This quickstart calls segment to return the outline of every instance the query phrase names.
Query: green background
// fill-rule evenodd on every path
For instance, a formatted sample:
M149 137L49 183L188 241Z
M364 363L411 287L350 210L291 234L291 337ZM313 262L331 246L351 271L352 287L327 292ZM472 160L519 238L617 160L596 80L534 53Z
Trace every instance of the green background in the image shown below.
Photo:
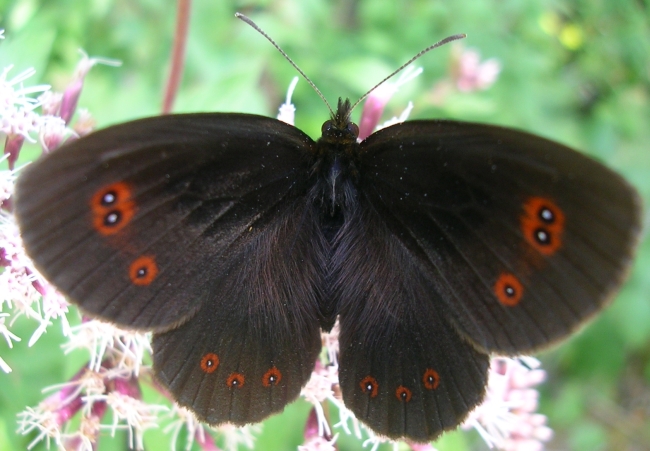
M450 94L441 107L430 104L433 85L448 75L451 46L434 51L415 63L424 68L424 74L403 88L388 106L387 117L400 113L409 99L415 103L414 118L441 117L495 123L524 129L584 150L624 174L638 188L646 201L650 198L650 2L642 0L583 0L561 1L538 0L370 1L194 1L185 72L175 111L236 111L275 115L295 70L259 35L233 16L239 10L256 20L310 76L332 104L340 96L355 100L374 84L426 46L450 34L467 33L463 46L479 50L484 58L497 57L504 68L495 86L484 92ZM100 126L159 113L173 35L176 5L170 0L0 0L0 28L5 28L6 41L0 41L0 68L15 63L14 73L31 66L38 72L28 83L48 83L61 91L69 81L83 48L88 54L122 60L122 68L96 66L89 74L79 105L92 113ZM541 357L550 376L542 388L541 412L547 415L556 435L547 448L565 450L650 450L650 252L648 240L643 241L629 280L613 304L580 334ZM37 324L23 319L12 330L24 339L11 350L0 341L0 354L15 371L0 375L0 450L23 450L33 438L16 435L15 413L42 400L41 388L68 380L87 359L82 352L64 358L59 346L63 341L57 324L31 349L26 344ZM288 451L300 444L308 406L300 401L266 423L255 449ZM295 92L296 125L315 138L328 114L324 104L303 80ZM488 449L475 433L458 432L445 435L436 445L442 450ZM148 449L169 449L168 439L159 430L145 433ZM125 449L125 436L102 439L100 450ZM361 441L341 435L339 449L361 449ZM35 148L22 154L35 156Z

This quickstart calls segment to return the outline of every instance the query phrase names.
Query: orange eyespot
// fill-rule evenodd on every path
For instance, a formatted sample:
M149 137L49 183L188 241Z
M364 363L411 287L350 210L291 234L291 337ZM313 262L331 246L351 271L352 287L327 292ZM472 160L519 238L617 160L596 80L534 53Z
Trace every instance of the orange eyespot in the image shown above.
M96 231L103 235L111 235L115 234L125 227L131 220L135 213L135 203L132 199L132 191L130 185L124 182L118 182L103 187L96 191L90 202L90 206L93 217L93 226Z
M262 382L263 386L268 387L272 385L278 385L282 378L282 374L276 367L272 367L264 374L262 378Z
M91 209L97 213L104 213L118 205L119 205L131 200L132 192L130 185L124 182L118 182L102 187L96 191L91 200Z
M371 376L367 376L361 380L360 385L361 389L364 393L369 394L371 398L377 397L378 391L378 384L375 378Z
M512 274L503 272L494 284L494 295L496 296L500 303L508 307L513 307L518 304L524 294L524 288L516 277Z
M158 268L153 256L146 255L138 258L132 262L129 268L129 276L131 281L134 285L145 286L150 284L156 277L158 273Z
M520 217L522 232L527 242L535 249L542 254L549 256L554 254L562 246L562 235L565 223L565 217L563 212L554 202L549 199L538 197L529 197L523 205L524 214Z
M226 383L228 387L233 388L240 388L244 385L245 381L245 378L243 374L239 373L232 373L227 379Z
M207 353L202 357L200 364L202 370L206 373L210 373L215 372L219 365L219 358L216 354L212 353Z
M523 295L524 291L523 287L517 277L510 273L504 273L506 272L500 274L494 285L493 290L495 295L500 303L506 306L511 307L518 305Z
M440 382L440 377L438 372L432 369L427 369L424 373L422 380L424 385L426 389L433 390L437 389Z
M396 394L397 399L404 402L408 402L410 401L412 396L412 392L407 388L403 386L399 386L396 390L395 394Z

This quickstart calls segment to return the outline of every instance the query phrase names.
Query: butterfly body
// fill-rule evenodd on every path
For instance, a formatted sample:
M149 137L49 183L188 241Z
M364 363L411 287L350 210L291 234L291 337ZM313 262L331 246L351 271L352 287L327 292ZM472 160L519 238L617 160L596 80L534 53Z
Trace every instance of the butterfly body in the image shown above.
M296 128L273 119L243 114L191 114L143 119L95 132L49 155L25 170L17 185L16 211L27 250L45 276L90 314L127 327L154 331L154 371L180 404L190 407L203 422L244 424L264 419L297 397L310 376L321 348L320 333L340 321L340 385L344 402L357 417L381 435L424 442L457 425L484 396L490 353L511 355L534 351L568 335L607 303L629 266L640 228L640 208L637 193L614 172L565 146L522 132L493 126L447 121L412 121L388 127L357 143L358 128L349 120L349 102L340 102L337 111L323 127L323 137L316 142Z

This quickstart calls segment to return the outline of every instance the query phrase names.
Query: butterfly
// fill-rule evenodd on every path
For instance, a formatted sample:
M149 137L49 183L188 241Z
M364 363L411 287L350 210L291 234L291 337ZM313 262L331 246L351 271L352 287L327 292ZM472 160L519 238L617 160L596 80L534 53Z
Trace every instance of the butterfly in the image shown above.
M387 127L358 142L358 127L350 120L351 102L340 100L317 142L295 127L269 117L231 113L180 114L141 119L100 130L60 148L24 169L16 185L15 211L26 250L42 274L88 314L131 329L153 331L154 373L178 402L209 424L257 422L285 408L300 392L309 379L321 349L321 333L340 323L339 380L344 404L378 435L424 443L457 426L484 397L490 354L515 355L534 352L569 335L608 303L628 271L641 228L640 199L634 188L612 170L564 145L521 131L489 125L442 120L413 120Z

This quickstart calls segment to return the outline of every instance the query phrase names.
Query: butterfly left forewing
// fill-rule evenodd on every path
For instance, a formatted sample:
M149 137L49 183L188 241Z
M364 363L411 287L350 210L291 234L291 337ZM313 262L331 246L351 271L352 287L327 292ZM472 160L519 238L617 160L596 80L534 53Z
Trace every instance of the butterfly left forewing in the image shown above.
M594 161L564 146L529 134L492 126L441 121L413 121L387 128L371 136L363 144L362 183L364 196L381 215L392 232L419 263L444 303L457 330L482 350L513 354L531 351L567 335L606 303L626 273L640 231L640 208L637 194L621 177Z
M16 188L16 214L25 246L42 273L87 312L130 328L169 329L188 319L206 301L212 277L226 277L224 262L231 244L254 228L261 228L283 198L304 196L306 179L304 163L313 142L297 129L270 118L237 114L194 114L149 118L104 129L64 146L24 169Z

